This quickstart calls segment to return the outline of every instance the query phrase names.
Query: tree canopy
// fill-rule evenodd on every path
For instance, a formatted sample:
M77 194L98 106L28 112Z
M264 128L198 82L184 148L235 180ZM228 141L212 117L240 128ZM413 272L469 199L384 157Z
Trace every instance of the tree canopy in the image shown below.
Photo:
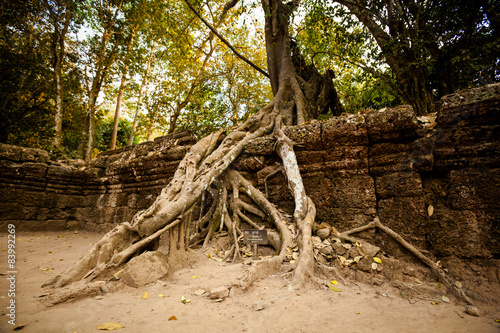
M189 130L201 137L219 128L236 126L258 110L276 94L275 83L241 59L246 59L264 71L268 71L269 51L266 47L264 25L266 17L258 1L240 1L225 9L225 1L198 2L146 0L73 1L67 0L22 1L0 3L0 142L43 148L69 156L90 158L100 151L146 140L179 130ZM345 112L353 112L366 108L376 109L403 103L411 104L418 115L434 111L434 104L442 96L460 89L499 81L499 11L492 0L443 1L355 0L308 0L288 4L295 7L288 29L298 55L294 60L314 64L319 75L329 74L333 81ZM119 123L128 128L128 140L117 138ZM110 136L103 134L110 118L114 118ZM320 117L335 116L330 111ZM217 37L207 24L217 31Z

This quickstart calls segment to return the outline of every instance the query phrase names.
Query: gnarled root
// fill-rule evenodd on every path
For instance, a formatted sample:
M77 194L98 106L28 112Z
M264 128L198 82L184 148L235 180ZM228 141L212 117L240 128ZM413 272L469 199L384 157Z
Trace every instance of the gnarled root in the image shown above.
M436 279L441 283L459 299L474 307L473 301L466 295L462 289L457 287L455 283L447 276L446 272L433 261L412 245L402 238L403 237L393 230L381 223L379 218L375 217L374 221L364 226L342 233L340 238L346 239L350 239L350 235L373 228L378 228L387 234L402 246L409 251L430 268Z

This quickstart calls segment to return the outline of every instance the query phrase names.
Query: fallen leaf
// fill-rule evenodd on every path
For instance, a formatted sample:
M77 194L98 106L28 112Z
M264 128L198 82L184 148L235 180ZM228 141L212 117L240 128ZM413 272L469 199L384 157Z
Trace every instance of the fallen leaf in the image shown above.
M337 292L341 292L342 291L338 288L332 285L327 285L329 288L330 289L333 291Z
M438 302L431 302L432 305L437 305L440 303Z
M497 323L500 323L500 319L495 319L496 324Z
M373 257L373 260L377 263L382 263L382 260L381 259L377 257Z
M332 279L331 284L336 285L338 284L338 282L334 280L333 281Z
M431 217L433 215L434 211L434 207L431 205L429 205L428 208L428 216Z
M54 269L50 268L43 268L40 270L45 271L51 271Z
M378 266L377 263L376 264L375 262L371 264L371 266L372 270L376 270Z
M187 299L183 296L181 296L181 301L183 304L190 303L190 299Z
M462 283L460 281L456 281L455 284L457 288L462 288Z
M355 311L355 314L358 315L361 313L359 311Z
M189 278L191 279L196 279L197 277L198 276L194 275Z
M362 258L362 256L356 256L354 259L355 262L359 263L359 262Z
M442 296L441 298L443 302L448 303L450 302L449 298L445 296Z
M115 322L108 322L103 324L102 324L96 327L96 329L101 330L106 330L111 331L109 330L114 330L122 328L126 327L125 326Z
M164 295L160 293L159 296L160 297L166 297Z
M173 320L177 320L176 316L172 315L174 316L169 317L168 320L169 321Z
M144 300L148 298L148 296L147 292L144 292L142 295L142 299L144 299Z
M48 253L55 253L52 251L48 251Z

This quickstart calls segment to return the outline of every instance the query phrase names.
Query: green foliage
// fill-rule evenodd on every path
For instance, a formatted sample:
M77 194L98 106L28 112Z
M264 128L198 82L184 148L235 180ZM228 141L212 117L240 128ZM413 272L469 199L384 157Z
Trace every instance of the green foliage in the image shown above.
M38 1L19 0L3 3L0 18L0 142L48 149L55 158L79 157L85 145L90 91L94 79L102 81L97 102L94 149L98 151L108 150L119 83L124 73L127 79L119 124L117 147L126 146L140 91L142 100L134 143L166 134L170 130L189 130L201 137L220 128L229 128L243 121L273 97L267 80L236 57L196 18L183 1L174 0ZM471 0L457 2L436 0L406 3L392 18L394 25L388 25L391 0L379 0L364 2L357 0L344 1L306 0L294 17L291 32L307 61L314 63L321 72L331 69L336 73L335 85L347 113L361 109L390 107L403 102L399 81L401 76L417 68L427 73L428 89L438 97L445 93L445 89L455 89L499 81L499 24L496 6L489 0L479 2ZM262 68L267 68L262 14L258 13L259 1L239 1L222 24L216 24L226 0L213 0L208 2L192 1L197 9L237 50ZM60 14L56 7L48 8L44 4L54 5L68 2L73 15L70 31L65 41L66 53L63 62L63 83L65 92L63 102L63 147L55 151L52 146L56 93L53 66L52 37L59 22L49 19L49 9ZM389 38L382 42L342 4L363 3L361 7ZM112 32L104 49L100 48L103 33L109 23ZM400 61L399 68L387 61L391 55ZM108 59L104 62L97 61L103 52ZM122 3L113 22L113 14ZM102 76L94 76L101 69Z
M114 121L113 117L108 116L98 120L96 126L95 144L95 148L100 152L108 150L111 139L112 130ZM120 119L118 125L117 137L116 144L116 149L123 148L121 147L127 146L130 134L132 127L132 122L126 119ZM133 144L138 143L136 138Z

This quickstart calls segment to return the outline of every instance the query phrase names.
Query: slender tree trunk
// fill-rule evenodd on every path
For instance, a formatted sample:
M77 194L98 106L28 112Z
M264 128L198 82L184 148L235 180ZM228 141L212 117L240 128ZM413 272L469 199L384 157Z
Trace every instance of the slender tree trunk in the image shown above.
M63 134L62 131L63 105L63 100L64 92L62 80L62 67L65 51L65 37L67 33L72 16L71 10L67 4L64 8L65 9L64 20L62 28L61 30L58 22L59 16L52 12L52 18L54 27L53 42L53 51L54 63L53 61L54 74L56 85L55 111L54 124L54 129L55 133L52 142L55 148L61 148Z
M127 52L125 56L125 64L122 75L118 93L116 106L112 133L110 146L110 150L116 149L115 148L119 121L121 105L125 88L126 80L127 75L129 66L128 63L128 57L130 53L133 44L136 28L137 30L138 24L132 30L131 34L131 38L129 43L127 47Z
M118 39L116 39L112 50L106 52L107 45L112 36L115 32L113 30L113 26L116 21L123 2L124 1L120 1L111 20L105 25L101 40L97 57L97 63L89 95L89 100L87 108L87 143L84 157L87 162L91 159L94 140L94 132L96 104L97 98L101 90L103 84L108 73L108 67L112 64L115 50L118 44ZM104 23L104 17L100 18Z
M55 133L53 140L53 144L55 148L60 148L62 141L62 129L63 107L63 97L62 74L62 62L58 56L57 61L54 71L55 78L56 84L56 101L55 106L56 110L54 119L55 121L54 127Z
M145 93L147 96L147 92L149 83L149 76L152 62L156 45L156 42L154 42L151 48L150 55L148 61L146 70L144 74L140 89L139 91L133 123L128 143L129 146L133 144L136 129L142 101L142 97L144 88L146 87Z

